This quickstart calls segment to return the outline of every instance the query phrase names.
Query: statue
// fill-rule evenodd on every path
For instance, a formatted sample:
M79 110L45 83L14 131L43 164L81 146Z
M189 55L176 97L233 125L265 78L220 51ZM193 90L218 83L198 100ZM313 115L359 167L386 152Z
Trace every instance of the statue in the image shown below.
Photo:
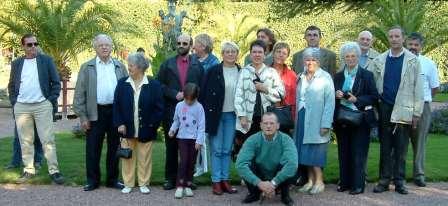
M176 6L177 0L168 0L168 14L165 15L164 11L163 10L159 10L159 15L162 21L161 24L162 28L163 42L163 46L172 50L176 50L177 38L182 32L182 28L183 18L187 16L187 14L185 11L181 11L180 13L176 15Z

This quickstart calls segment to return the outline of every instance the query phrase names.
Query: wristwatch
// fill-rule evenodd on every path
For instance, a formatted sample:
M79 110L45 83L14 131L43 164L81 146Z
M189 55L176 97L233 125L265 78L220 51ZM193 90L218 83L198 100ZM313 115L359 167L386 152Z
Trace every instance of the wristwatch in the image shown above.
M273 180L270 181L273 186L276 187L278 186L276 182Z

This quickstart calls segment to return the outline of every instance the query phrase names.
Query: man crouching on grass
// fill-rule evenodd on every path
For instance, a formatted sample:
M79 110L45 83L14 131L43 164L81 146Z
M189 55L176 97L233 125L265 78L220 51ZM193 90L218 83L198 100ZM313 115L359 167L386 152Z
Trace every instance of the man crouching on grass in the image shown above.
M236 167L239 174L246 183L249 193L242 202L245 203L251 203L260 199L260 195L264 198L272 198L275 194L275 190L278 186L281 192L281 201L286 205L293 205L293 201L289 195L289 184L293 181L290 181L296 171L298 164L297 152L292 139L286 134L278 131L279 125L277 117L274 113L268 112L262 116L262 120L260 124L261 131L249 137L242 147L236 161Z

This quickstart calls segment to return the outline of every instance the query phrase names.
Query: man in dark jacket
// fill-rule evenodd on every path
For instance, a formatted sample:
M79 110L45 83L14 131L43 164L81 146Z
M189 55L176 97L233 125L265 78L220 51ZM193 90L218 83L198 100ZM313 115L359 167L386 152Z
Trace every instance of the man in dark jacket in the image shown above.
M175 183L177 174L178 156L178 146L175 138L170 138L168 133L173 120L175 107L178 102L183 100L183 94L182 89L186 83L194 83L198 85L201 85L203 74L203 69L200 63L196 58L192 58L189 54L191 48L193 44L192 38L189 35L183 34L177 38L177 55L166 60L160 67L157 79L162 83L162 90L164 95L165 105L164 119L162 125L164 130L166 151L165 166L165 182L163 186L165 190L170 190L175 188Z
M11 65L11 70L8 88L10 101L13 108L19 138L22 150L22 158L24 165L24 170L22 175L17 182L22 183L26 182L35 175L34 158L34 125L36 125L38 135L45 151L45 156L47 160L49 174L53 182L57 184L63 184L64 180L58 169L58 163L56 153L56 147L53 130L53 117L54 113L57 109L57 101L61 89L59 76L52 58L46 55L38 54L38 42L36 37L32 34L25 34L20 41L25 52L25 56L14 60Z

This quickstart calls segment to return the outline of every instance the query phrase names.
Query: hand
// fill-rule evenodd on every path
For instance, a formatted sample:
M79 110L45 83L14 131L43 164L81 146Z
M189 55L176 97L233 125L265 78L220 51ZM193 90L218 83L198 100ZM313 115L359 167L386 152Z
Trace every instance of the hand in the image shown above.
M243 128L247 130L249 129L249 123L247 117L243 116L241 117L240 118L240 123Z
M415 116L413 116L412 119L412 127L413 129L417 129L418 124L419 120L419 117Z
M82 123L81 121L81 126L84 132L88 132L86 131L90 130L90 122L88 121L83 121Z
M258 188L262 191L265 196L266 197L270 198L271 197L275 194L275 186L269 181L262 181L257 185L258 187Z
M198 152L201 148L201 145L197 143L195 143L195 148Z
M357 98L351 93L350 92L348 93L350 97L347 99L349 101L353 103L357 102Z
M325 136L329 131L329 129L327 128L321 128L320 131L320 136Z
M121 135L126 135L126 126L124 125L120 125L118 128L118 133L123 134Z
M336 92L336 98L338 99L342 99L344 95L344 93L342 91L338 90Z
M168 135L170 138L174 138L175 132L170 130L168 134Z
M176 99L179 101L183 100L184 98L183 92L178 92L176 96Z
M268 90L264 85L264 84L259 82L255 82L255 86L257 91L264 93L267 93L268 91Z

